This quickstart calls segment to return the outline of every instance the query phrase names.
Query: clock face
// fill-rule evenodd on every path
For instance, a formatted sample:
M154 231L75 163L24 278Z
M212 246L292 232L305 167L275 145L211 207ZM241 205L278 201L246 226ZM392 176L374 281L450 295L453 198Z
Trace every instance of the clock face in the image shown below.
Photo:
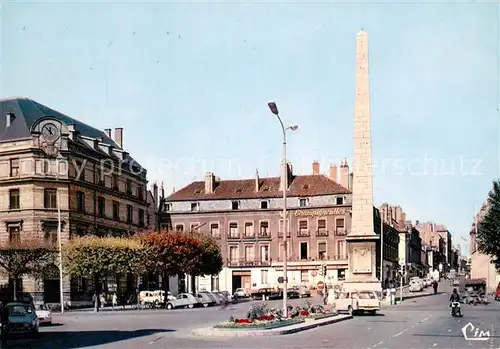
M54 141L58 139L60 135L58 127L55 124L51 123L46 123L42 128L41 132L44 138L49 141Z

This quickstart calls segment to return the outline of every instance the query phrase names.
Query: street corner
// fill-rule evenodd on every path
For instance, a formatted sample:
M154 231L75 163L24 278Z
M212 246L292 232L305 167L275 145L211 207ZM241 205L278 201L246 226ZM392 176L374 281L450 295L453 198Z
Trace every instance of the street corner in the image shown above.
M224 329L209 327L200 328L191 330L190 335L196 337L251 337L272 336L292 334L323 326L329 325L352 319L353 315L343 314L329 318L307 321L292 325L284 326L279 328L267 329L255 329L251 330L239 329Z

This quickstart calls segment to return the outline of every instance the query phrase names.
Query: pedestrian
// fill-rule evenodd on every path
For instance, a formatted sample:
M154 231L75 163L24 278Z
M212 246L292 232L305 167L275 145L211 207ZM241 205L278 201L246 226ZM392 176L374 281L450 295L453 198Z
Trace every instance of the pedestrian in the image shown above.
M105 307L106 303L105 296L103 292L100 296L101 309L103 309Z
M437 294L438 284L437 280L436 282L435 280L433 283L434 294Z
M114 311L116 306L117 308L118 298L117 296L116 293L113 293L112 298L112 308Z
M1 304L0 313L0 319L1 327L0 331L1 343L1 348L7 348L7 343L8 337L7 339L9 327L9 317L8 308L3 304Z

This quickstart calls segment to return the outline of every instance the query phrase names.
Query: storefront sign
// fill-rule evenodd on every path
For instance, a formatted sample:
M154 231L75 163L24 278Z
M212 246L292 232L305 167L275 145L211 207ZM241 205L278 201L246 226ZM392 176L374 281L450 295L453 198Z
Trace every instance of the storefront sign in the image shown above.
M345 208L326 208L326 209L304 210L298 210L294 211L294 215L297 217L319 217L324 216L339 215L343 215L347 212Z

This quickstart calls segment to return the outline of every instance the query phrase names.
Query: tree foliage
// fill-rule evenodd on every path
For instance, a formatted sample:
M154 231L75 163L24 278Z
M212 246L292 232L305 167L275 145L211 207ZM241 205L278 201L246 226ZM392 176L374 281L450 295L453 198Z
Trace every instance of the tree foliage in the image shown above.
M488 204L489 208L483 220L478 225L478 230L476 240L478 249L480 252L490 256L497 269L500 269L500 193L500 181L493 181L493 187L489 194Z
M186 271L190 274L200 276L211 275L215 275L219 274L222 270L223 266L223 260L220 248L214 238L210 236L197 233L191 233L199 240L200 246L200 251L201 255L198 261L199 263L193 266L193 269Z
M148 269L153 272L160 273L167 276L171 276L184 273L188 270L193 270L200 262L202 256L201 251L201 241L196 235L172 231L165 231L163 232L151 232L143 235L142 240L148 249Z
M136 274L143 272L145 267L143 262L145 253L144 247L140 240L136 239L116 237L105 237L88 236L74 238L70 240L63 250L63 260L64 272L72 277L79 277L90 278L101 277L112 274L125 274L129 273Z
M51 246L37 239L23 239L22 241L10 242L0 245L0 267L12 278L16 279L21 277L24 275L29 275L37 277L42 277L49 271L49 266L54 263L57 250Z

